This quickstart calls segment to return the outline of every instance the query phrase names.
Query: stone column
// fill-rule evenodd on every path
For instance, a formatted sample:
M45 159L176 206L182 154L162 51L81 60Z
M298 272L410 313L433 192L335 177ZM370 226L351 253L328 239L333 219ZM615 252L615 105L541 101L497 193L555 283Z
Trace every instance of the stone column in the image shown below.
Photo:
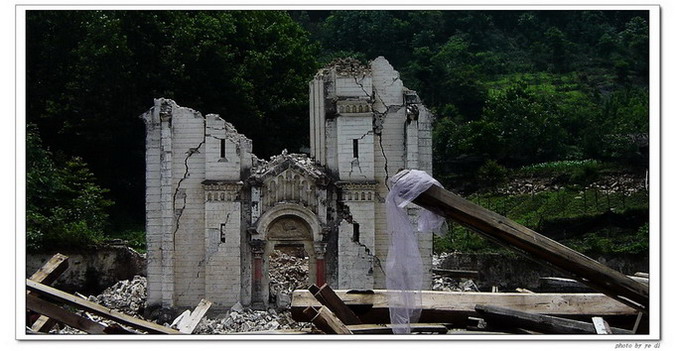
M320 287L326 282L325 277L325 264L326 242L314 242L314 248L316 260L316 285Z
M263 278L263 254L264 256L266 241L258 239L254 239L249 242L253 256L253 268L252 291L252 306L262 306L266 304L263 298L263 288L262 284Z

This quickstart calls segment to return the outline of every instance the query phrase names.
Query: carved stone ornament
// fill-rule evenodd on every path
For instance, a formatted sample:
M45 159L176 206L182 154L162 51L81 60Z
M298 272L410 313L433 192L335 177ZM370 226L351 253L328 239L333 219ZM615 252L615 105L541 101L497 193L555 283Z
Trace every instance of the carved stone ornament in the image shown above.
M270 240L312 240L312 234L310 228L300 219L292 217L280 217L271 224L268 230L267 239Z

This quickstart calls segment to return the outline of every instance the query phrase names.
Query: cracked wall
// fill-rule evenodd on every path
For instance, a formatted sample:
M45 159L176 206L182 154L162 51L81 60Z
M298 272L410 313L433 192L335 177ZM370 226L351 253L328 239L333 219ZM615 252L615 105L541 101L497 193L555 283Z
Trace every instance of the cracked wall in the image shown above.
M346 289L384 288L384 265L388 244L384 200L388 192L387 179L403 168L413 168L431 172L431 125L433 118L416 94L403 86L398 74L381 56L366 66L347 58L319 71L309 85L310 99L310 156L285 152L266 161L252 155L252 142L216 114L203 115L167 99L156 99L153 107L142 116L146 123L146 233L148 249L148 305L160 304L165 307L188 307L196 305L202 297L214 302L214 310L222 310L240 302L244 305L265 304L266 278L255 278L254 266L261 258L259 245L268 253L275 240L268 242L266 227L260 223L273 220L278 213L295 214L312 223L313 240L301 240L315 255L325 255L325 281L335 288ZM430 283L432 233L417 233L424 263L430 273L424 278ZM418 210L413 205L408 212L412 220L416 220ZM262 259L264 275L268 262L265 255Z
M423 170L431 174L431 124L434 118L424 106L415 92L405 88L398 74L385 58L379 57L365 66L352 59L344 59L336 61L319 71L310 85L310 136L312 153L337 179L343 195L341 199L349 209L353 222L359 224L359 241L352 240L354 227L352 222L346 221L341 222L337 240L339 253L338 271L340 288L352 288L356 283L359 287L384 288L385 276L380 262L385 262L388 243L384 199L388 191L388 179L403 168ZM425 267L429 273L424 280L428 286L431 282L432 233L417 233ZM366 186L370 189L362 193L371 195L369 199L362 200L353 189ZM414 204L409 212L412 220L416 221L417 211Z
M160 304L164 306L193 306L204 297L220 304L233 304L240 300L241 242L241 203L238 196L242 186L241 177L251 162L251 144L249 140L237 133L233 127L216 115L203 116L197 111L179 106L169 99L156 99L154 107L142 116L146 123L146 232L148 247L148 304Z

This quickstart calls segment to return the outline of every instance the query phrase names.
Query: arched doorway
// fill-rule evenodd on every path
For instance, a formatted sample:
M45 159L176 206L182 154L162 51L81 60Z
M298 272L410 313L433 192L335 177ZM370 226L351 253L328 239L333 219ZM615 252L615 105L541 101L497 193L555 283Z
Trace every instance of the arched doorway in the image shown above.
M290 293L296 289L308 289L310 282L316 281L316 265L313 247L313 237L309 225L299 217L291 215L285 215L277 218L271 223L266 234L268 254L266 252L268 287L268 302L273 305L284 306L290 303Z
M270 262L279 251L298 256L306 268L306 284L316 284L321 285L325 280L325 268L324 259L325 245L322 241L321 226L316 215L305 207L297 204L285 203L278 205L264 213L260 218L256 227L256 232L260 234L258 255L254 253L253 302L268 305L270 297Z

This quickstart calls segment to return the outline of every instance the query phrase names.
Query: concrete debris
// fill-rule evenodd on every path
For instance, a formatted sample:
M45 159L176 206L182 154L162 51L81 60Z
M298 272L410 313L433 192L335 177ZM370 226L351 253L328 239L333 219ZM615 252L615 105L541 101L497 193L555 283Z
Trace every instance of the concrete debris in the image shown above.
M452 291L463 292L474 291L478 292L479 288L472 279L456 279L436 274L433 274L432 279L432 291ZM443 267L443 263L449 254L444 252L439 255L434 254L432 257L432 267L435 269Z
M370 74L371 70L369 66L363 64L358 60L354 58L349 57L347 58L339 58L335 59L327 65L326 69L334 68L337 74L341 76L362 76Z
M272 308L265 310L254 310L242 307L241 303L237 303L223 316L216 318L204 317L196 328L193 334L223 334L275 330L304 330L311 331L312 323L294 321L289 310L276 310ZM89 296L88 300L98 303L106 307L143 319L142 312L145 302L147 281L145 277L137 276L132 280L121 281L108 288L98 296ZM278 266L289 265L277 270L276 280L279 291L289 292L296 286L302 286L307 289L307 271L305 258L298 258L279 252L275 252L273 261ZM53 328L49 333L56 334L87 334L82 331L68 326ZM84 312L79 313L101 324L108 325L112 322L98 316ZM289 277L290 282L286 283L280 277ZM170 322L163 325L169 326ZM305 267L303 270L297 267Z
M248 332L279 330L298 330L305 329L310 330L312 324L307 322L297 322L293 320L289 311L278 311L272 308L265 310L253 310L249 308L243 308L238 311L231 309L225 317L218 319L203 318L195 330L193 334L222 334Z
M629 196L640 191L645 191L645 185L644 178L634 175L617 175L612 174L600 176L601 178L584 187L584 190L597 190L603 194L622 193ZM499 188L498 192L509 195L536 194L545 191L555 191L565 189L562 185L555 184L559 181L553 177L536 177L534 178L518 178Z
M120 281L105 290L97 296L89 296L88 300L105 306L134 317L140 318L145 305L147 281L145 277L136 275L132 280L126 280Z
M260 159L256 159L253 165L252 172L252 177L257 178L261 178L265 175L275 170L279 166L286 162L288 162L306 172L307 174L317 178L323 177L324 173L312 158L305 154L293 153L288 153L288 151L284 149L280 155L271 156L271 160L267 161Z
M285 302L290 303L290 297L293 290L300 289L308 289L309 285L308 278L308 258L304 256L304 252L300 252L299 255L291 255L279 250L274 250L270 256L270 296L279 307L286 307Z

